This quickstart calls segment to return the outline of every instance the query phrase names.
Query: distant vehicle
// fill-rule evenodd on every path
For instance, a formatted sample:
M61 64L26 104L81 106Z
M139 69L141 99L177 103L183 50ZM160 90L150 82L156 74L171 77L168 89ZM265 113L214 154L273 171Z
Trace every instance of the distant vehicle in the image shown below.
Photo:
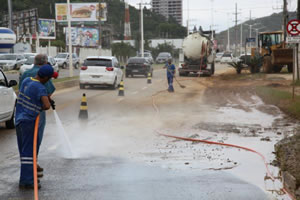
M59 53L55 58L55 60L58 64L58 66L64 69L66 69L69 64L69 54L67 53ZM80 60L77 55L78 54L74 53L72 55L72 59L73 65L75 69L78 69L80 64Z
M0 68L4 70L18 70L20 67L26 60L24 56L19 54L2 54L4 55L0 55Z
M4 27L0 27L0 53L9 53L15 44L16 42L16 34L10 29Z
M0 123L5 122L7 128L11 129L15 127L14 118L15 110L15 106L17 97L14 91L13 86L17 85L17 82L14 80L8 81L3 71L0 68Z
M156 59L156 63L161 64L162 63L166 63L170 57L171 58L172 58L171 54L167 52L163 52L159 53L159 54Z
M130 57L128 61L126 67L126 77L129 77L130 74L132 78L135 75L144 75L146 78L148 75L148 73L151 73L151 77L153 73L153 69L151 64L146 58L136 57Z
M199 31L201 32L196 32L187 36L188 37L184 38L182 49L183 49L184 59L184 63L180 65L178 70L180 76L188 76L190 72L191 73L199 73L201 74L210 76L214 74L215 68L214 58L215 56L213 49L213 43L211 39L212 31Z
M30 69L34 66L34 60L35 56L32 56L28 58L25 62L20 68L19 72L20 78L24 73L24 72ZM48 59L49 64L54 68L54 71L59 72L59 68L56 62L53 57L49 56Z
M225 52L222 57L220 61L222 63L229 63L234 61L233 58L233 57L232 53Z
M120 67L118 60L114 57L104 56L90 56L85 59L80 71L80 89L84 89L86 85L87 86L93 86L102 85L111 87L112 89L116 89L120 83L122 79L123 75L123 70L122 72L123 67Z
M144 58L148 59L151 64L155 63L154 62L154 60L151 53L149 52L144 52ZM142 55L143 54L139 53L138 57L142 57Z
M220 53L216 53L215 62L220 62L222 57L224 53L225 52L218 52Z
M36 53L23 53L23 56L27 59L30 57L35 56L38 54Z

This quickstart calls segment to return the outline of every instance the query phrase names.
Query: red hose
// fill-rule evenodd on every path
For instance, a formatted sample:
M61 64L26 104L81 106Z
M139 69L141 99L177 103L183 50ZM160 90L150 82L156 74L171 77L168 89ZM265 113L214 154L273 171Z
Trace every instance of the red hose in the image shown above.
M252 149L245 147L237 145L231 144L222 143L218 142L204 140L191 138L180 137L178 136L169 135L161 133L160 132L156 130L157 133L162 136L178 139L186 141L196 142L200 142L208 144L220 145L225 146L232 147L240 149L244 149L244 150L252 152L260 156L262 159L266 168L268 176L273 180L271 181L275 181L275 179L273 175L270 172L268 165L264 156L260 153ZM282 191L286 193L292 200L297 200L284 188L282 188Z

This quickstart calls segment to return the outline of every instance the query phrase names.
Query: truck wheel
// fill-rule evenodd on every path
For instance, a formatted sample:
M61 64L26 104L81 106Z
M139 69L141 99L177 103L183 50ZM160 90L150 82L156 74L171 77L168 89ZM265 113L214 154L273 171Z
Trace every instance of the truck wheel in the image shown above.
M215 64L213 62L211 65L210 74L213 75L215 71Z
M293 64L289 64L288 67L288 72L291 73L293 72Z
M279 73L282 69L282 66L273 66L273 70L275 73Z

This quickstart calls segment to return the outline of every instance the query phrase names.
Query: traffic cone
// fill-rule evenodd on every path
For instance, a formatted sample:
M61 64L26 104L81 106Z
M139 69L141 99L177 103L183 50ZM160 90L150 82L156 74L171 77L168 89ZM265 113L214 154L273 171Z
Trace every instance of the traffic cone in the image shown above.
M124 84L123 80L121 80L119 89L119 93L118 96L124 96Z
M88 108L87 104L86 95L84 92L82 97L80 109L79 116L80 119L87 119L88 117Z
M148 74L147 83L150 84L152 83L152 79L150 71Z

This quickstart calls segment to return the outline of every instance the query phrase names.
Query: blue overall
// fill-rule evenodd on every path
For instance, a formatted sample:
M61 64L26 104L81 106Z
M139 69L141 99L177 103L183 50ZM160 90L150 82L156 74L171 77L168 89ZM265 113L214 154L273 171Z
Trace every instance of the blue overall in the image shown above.
M46 123L46 112L44 111L43 110L40 114L39 130L38 137L38 146L39 147L41 143L43 138L44 131ZM20 77L19 86L19 90L20 88L22 83L25 78L30 77L35 77L37 73L40 68L39 66L35 66L29 70L24 72L24 74ZM55 90L55 88L51 80L50 80L43 86L45 86L48 94L49 95L53 94ZM38 147L37 154L38 152L39 154L39 149Z
M175 70L175 65L173 64L169 65L168 63L166 64L167 70L167 77L169 88L168 86L168 91L170 92L174 92L173 81Z
M47 98L48 94L44 85L37 80L33 78L26 78L23 82L19 91L19 93L16 108L16 113L15 118L16 124L17 140L20 157L21 162L20 185L33 185L33 141L35 122L37 116L41 113L42 109L42 104L41 97L46 96ZM39 143L36 147L39 148Z

